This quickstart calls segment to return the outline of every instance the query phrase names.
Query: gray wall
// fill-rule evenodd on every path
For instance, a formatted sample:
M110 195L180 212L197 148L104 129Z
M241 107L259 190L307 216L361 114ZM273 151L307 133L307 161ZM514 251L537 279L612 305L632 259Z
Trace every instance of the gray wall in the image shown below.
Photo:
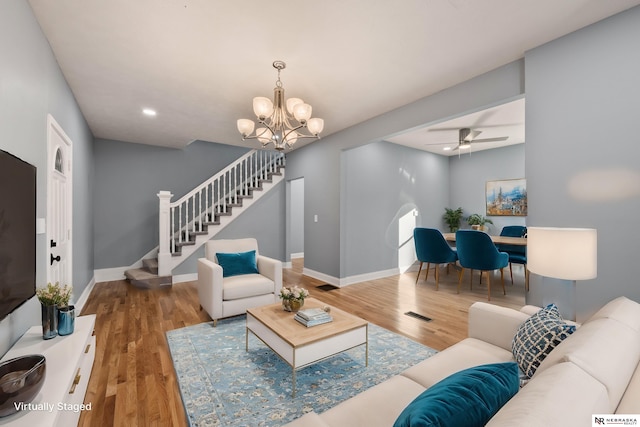
M91 190L93 185L93 137L58 66L55 58L27 2L23 0L3 0L0 16L0 148L17 156L37 167L37 217L46 217L46 170L47 138L46 133L47 113L53 116L73 142L73 280L74 294L77 299L93 278L93 248L92 239L93 219ZM35 297L0 323L0 355L4 353L25 331L29 326L40 324L39 304ZM37 250L36 287L46 286L46 235L37 235Z
M450 157L449 179L450 191L450 208L462 207L465 219L471 214L476 213L486 216L485 185L487 181L525 178L525 144L519 144L501 148L482 151ZM494 224L489 224L489 234L499 234L503 227L509 225L526 225L526 217L500 216L490 216ZM469 227L464 220L460 226Z
M289 231L290 235L289 239L290 247L289 254L299 254L304 252L304 178L292 180L289 182L290 188L290 203L289 214L290 222Z
M521 96L524 90L524 61L517 61L470 80L327 137L294 151L288 155L287 172L290 177L305 177L305 267L333 277L345 277L348 271L355 271L346 258L345 219L347 214L344 210L346 196L342 190L347 187L341 169L341 151L381 140L393 134L407 129L432 123L465 113L480 110ZM312 220L314 215L318 215L319 220L316 224Z
M172 191L176 200L247 152L246 148L196 141L183 149L175 149L108 140L97 139L95 145L95 194L94 199L95 225L94 229L95 265L96 269L129 266L158 245L158 192L162 190Z
M344 256L346 262L345 275L350 276L405 267L398 258L404 246L408 245L409 252L413 251L413 242L406 228L407 221L417 226L441 227L441 217L449 198L448 173L448 161L446 157L386 142L377 142L343 152L343 166L345 186L344 191ZM420 215L414 219L412 212L415 208Z
M638 137L638 115L640 111L640 56L637 49L640 36L640 6L629 10L526 53L526 165L528 184L530 226L588 227L598 229L598 278L577 283L577 312L579 320L591 314L595 309L616 296L623 294L640 302L640 289L636 267L640 237L636 213L640 211L640 141ZM562 305L571 304L570 283L547 280L532 275L529 303L558 302Z

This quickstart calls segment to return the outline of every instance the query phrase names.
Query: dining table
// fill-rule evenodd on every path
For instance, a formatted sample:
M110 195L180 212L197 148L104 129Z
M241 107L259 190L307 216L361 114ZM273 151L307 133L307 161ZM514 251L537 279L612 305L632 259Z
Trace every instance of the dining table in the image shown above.
M488 235L495 244L505 244L519 246L527 246L527 237L513 237L494 235ZM443 233L445 240L454 244L456 240L456 233Z

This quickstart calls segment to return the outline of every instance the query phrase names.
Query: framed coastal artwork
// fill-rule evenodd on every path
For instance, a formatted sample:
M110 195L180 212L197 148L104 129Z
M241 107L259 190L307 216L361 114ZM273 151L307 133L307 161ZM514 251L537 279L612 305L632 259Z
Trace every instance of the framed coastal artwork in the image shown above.
M486 216L527 216L527 202L526 179L521 179L515 179L492 181L487 181L485 194L486 198Z

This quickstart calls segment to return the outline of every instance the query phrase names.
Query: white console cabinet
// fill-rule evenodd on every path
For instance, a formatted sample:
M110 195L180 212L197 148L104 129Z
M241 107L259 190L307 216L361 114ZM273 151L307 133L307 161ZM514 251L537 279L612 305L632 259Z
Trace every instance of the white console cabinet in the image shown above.
M36 326L29 329L3 357L2 361L29 354L43 354L46 359L46 376L42 389L31 403L31 407L39 409L25 410L0 419L0 425L15 426L58 426L62 427L77 426L94 361L96 340L94 335L95 315L76 316L74 332L66 336L58 336L49 340L42 340L42 326Z

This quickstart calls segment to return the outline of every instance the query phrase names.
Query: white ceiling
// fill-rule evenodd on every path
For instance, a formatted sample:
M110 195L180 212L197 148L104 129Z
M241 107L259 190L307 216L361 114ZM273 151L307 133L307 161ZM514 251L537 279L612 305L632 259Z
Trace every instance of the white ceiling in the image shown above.
M314 106L313 116L325 119L323 137L523 57L525 51L638 4L640 0L319 0L232 1L214 0L54 0L28 0L95 137L171 147L184 147L195 139L238 145L257 145L242 141L236 129L237 118L253 118L251 101L254 96L271 97L277 74L270 64L276 59L288 63L281 76L288 97L297 96ZM140 112L145 106L159 111L155 118L144 117ZM489 137L488 129L479 137Z
M458 117L432 125L410 130L399 135L386 139L386 141L446 156L461 155L468 153L523 143L525 142L525 100L523 98L518 100ZM462 127L482 132L473 139L479 140L500 137L507 137L507 140L498 142L472 142L470 149L462 150L451 150L458 146L459 136L459 131ZM444 151L445 147L451 151Z

